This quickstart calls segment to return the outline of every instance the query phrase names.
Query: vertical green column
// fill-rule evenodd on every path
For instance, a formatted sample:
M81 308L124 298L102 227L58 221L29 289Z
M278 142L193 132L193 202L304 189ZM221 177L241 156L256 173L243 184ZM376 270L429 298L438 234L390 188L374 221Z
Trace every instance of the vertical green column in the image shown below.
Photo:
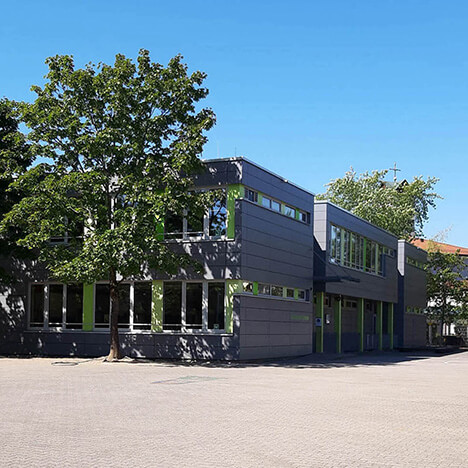
M341 354L342 350L342 307L341 300L336 300L335 298L334 305L334 326L336 337L336 352Z
M83 313L82 317L83 323L83 331L93 331L94 313L94 284L83 284Z
M226 308L225 325L225 329L226 333L233 333L233 302L234 294L241 293L243 290L243 284L242 280L226 280Z
M152 297L151 320L151 330L154 332L161 332L163 329L163 281L159 280L152 281Z
M394 304L392 303L388 303L388 329L390 349L394 349Z
M324 298L325 292L317 292L316 295L317 300L316 305L316 310L315 317L321 321L321 326L316 326L316 353L323 353L323 349L324 327Z
M243 196L243 186L240 184L232 184L227 186L227 237L230 239L234 239L235 233L235 200Z
M359 348L360 352L364 352L364 299L362 298L358 298L357 304L358 316L358 320L359 342Z
M381 301L377 301L377 320L376 324L378 339L378 349L381 350L383 349L383 302Z
M253 295L258 295L258 282L253 282Z

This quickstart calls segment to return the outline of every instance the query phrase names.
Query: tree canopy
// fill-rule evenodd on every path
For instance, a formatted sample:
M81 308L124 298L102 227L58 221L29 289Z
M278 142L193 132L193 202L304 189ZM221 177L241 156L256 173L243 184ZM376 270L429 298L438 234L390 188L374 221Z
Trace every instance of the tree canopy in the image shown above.
M32 158L23 133L19 129L19 124L16 104L6 99L0 99L0 219L11 210L14 205L21 199L21 191L17 190L9 190L9 187L18 176L24 173L27 168L31 163ZM0 236L0 252L3 257L7 257L12 255L16 258L23 258L28 256L26 250L21 248L15 243L22 235L16 229L11 228L4 235ZM0 283L10 282L14 279L4 268L0 267Z
M316 198L325 199L390 232L401 238L409 239L422 234L423 225L427 221L430 207L435 208L436 199L441 197L433 190L438 179L430 177L425 180L421 177L415 177L411 182L403 181L399 183L391 183L384 181L389 170L366 172L359 175L352 169L341 178L335 179L326 185L327 191Z
M428 305L427 312L430 318L434 319L440 323L440 334L443 334L443 325L457 322L468 317L468 285L467 272L468 266L464 259L458 253L444 253L434 244L428 248L428 261L426 265L427 277L427 285Z
M137 277L152 268L160 272L175 273L179 267L194 265L189 257L177 255L161 239L161 226L168 213L197 215L205 210L210 200L209 194L190 191L193 185L192 175L202 170L200 157L206 138L205 132L215 124L215 115L210 108L197 109L195 104L207 96L208 90L201 86L206 75L198 70L190 75L180 55L171 59L166 67L151 61L148 51L141 49L136 63L122 55L117 55L113 66L101 63L75 69L73 56L57 56L46 59L49 70L44 87L32 86L37 96L34 103L22 103L22 119L30 130L28 140L39 163L20 176L12 185L13 189L26 193L2 221L3 231L15 227L25 232L17 243L39 252L39 257L49 268L52 277L61 281L90 283L105 279L110 281L111 307L111 359L119 356L117 321L119 282L130 277ZM50 242L56 237L65 238L66 242Z

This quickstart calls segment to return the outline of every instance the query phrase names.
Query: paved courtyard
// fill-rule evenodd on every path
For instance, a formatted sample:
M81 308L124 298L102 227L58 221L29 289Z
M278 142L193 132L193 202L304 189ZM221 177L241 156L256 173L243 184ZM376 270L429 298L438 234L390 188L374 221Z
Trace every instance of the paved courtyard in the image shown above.
M468 461L468 353L440 356L417 354L391 353L320 360L314 357L257 364L222 365L166 363L104 363L99 360L71 359L18 359L0 358L0 467L32 466L45 467L89 466L142 467L369 467L467 467Z

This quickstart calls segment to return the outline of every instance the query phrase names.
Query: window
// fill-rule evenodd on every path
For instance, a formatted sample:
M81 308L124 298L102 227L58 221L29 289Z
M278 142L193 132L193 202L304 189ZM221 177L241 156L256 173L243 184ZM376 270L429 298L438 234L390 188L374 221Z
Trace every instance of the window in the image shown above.
M298 291L298 299L301 300L306 300L306 291L301 289L299 290Z
M164 282L163 292L164 290L163 299L163 330L181 330L182 322L181 308L182 308L182 282Z
M262 200L262 204L263 206L278 212L281 212L281 203L266 196L263 196Z
M183 217L174 213L169 212L165 219L164 226L164 237L167 239L181 239L183 236Z
M410 265L420 269L424 269L425 267L425 266L424 262L416 260L416 259L406 256L406 263Z
M110 324L111 303L110 296L110 289L109 284L95 284L95 328L109 328ZM130 328L130 284L126 283L119 285L119 303L118 324L119 328Z
M271 289L271 295L273 296L282 297L283 295L283 287L279 286L272 286Z
M64 228L62 233L58 233L50 238L50 244L60 244L67 243L72 240L82 240L84 232L84 222L81 220L72 220L65 216L63 219Z
M204 233L204 216L196 214L189 213L185 220L186 224L186 228L184 230L184 237L189 238L198 238L203 237Z
M209 237L221 237L226 235L226 224L227 216L226 201L226 197L222 197L221 199L216 200L216 201L209 211Z
M224 330L225 324L225 310L224 306L225 288L224 283L216 282L164 282L163 311L163 330L183 331L184 332L194 330Z
M202 283L186 283L186 328L191 329L202 329Z
M61 284L49 284L49 309L48 313L49 327L61 327L63 322L64 296L64 286Z
M265 196L263 196L262 199L262 205L265 207L270 208L271 206L271 199Z
M227 215L226 197L224 191L221 196L215 200L213 206L204 214L187 213L183 216L171 213L167 214L164 224L164 238L168 240L175 239L196 239L221 238L226 235Z
M281 204L278 202L274 200L271 200L271 209L278 212L281 212Z
M344 307L349 308L357 308L357 301L353 300L346 300L344 306Z
M270 295L270 285L261 283L259 283L258 286L258 293L261 295Z
M383 276L385 263L382 255L393 252L393 250L383 246L378 243L338 226L330 225L329 261L343 266Z
M299 210L299 220L305 223L310 224L310 213L309 213Z
M330 250L330 261L334 263L341 263L341 228L332 225L331 229Z
M110 312L110 301L109 284L95 284L95 301L94 318L95 328L106 328L109 326Z
M284 214L289 217L294 218L295 218L296 214L296 212L295 208L291 207L287 205L285 205L284 210Z
M290 288L286 288L286 297L290 298L294 298L294 289Z
M119 287L119 307L118 324L119 328L130 328L130 284L121 284Z
M310 213L297 209L292 206L284 204L280 201L275 200L268 196L262 194L261 199L261 205L272 210L282 214L288 217L299 220L305 223L310 224ZM254 203L258 203L259 197L259 193L246 187L245 186L244 193L244 198Z
M67 286L67 297L66 320L66 327L72 329L82 329L83 305L83 284L71 284Z
M224 329L225 325L224 312L224 307L225 287L224 283L214 283L208 282L208 329L212 329L216 330L220 329Z
M243 286L244 292L251 293L253 293L253 283L251 282L247 282L243 284Z
M254 191L250 189L246 188L245 191L245 198L255 203L259 202L258 201L258 192Z
M151 314L152 292L152 286L150 282L139 282L134 284L134 300L133 323L133 329L142 330L149 330L151 327Z
M44 286L41 284L33 284L31 287L31 295L30 318L30 327L44 327Z

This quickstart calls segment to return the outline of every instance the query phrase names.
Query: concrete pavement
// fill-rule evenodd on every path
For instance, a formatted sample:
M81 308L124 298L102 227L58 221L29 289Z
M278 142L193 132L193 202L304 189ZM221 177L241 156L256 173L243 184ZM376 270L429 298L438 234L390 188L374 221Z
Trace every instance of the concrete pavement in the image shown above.
M68 466L155 467L398 467L468 467L468 353L440 356L419 354L385 353L333 358L309 357L265 363L224 365L167 363L104 363L99 360L34 358L30 359L0 358L0 467Z

